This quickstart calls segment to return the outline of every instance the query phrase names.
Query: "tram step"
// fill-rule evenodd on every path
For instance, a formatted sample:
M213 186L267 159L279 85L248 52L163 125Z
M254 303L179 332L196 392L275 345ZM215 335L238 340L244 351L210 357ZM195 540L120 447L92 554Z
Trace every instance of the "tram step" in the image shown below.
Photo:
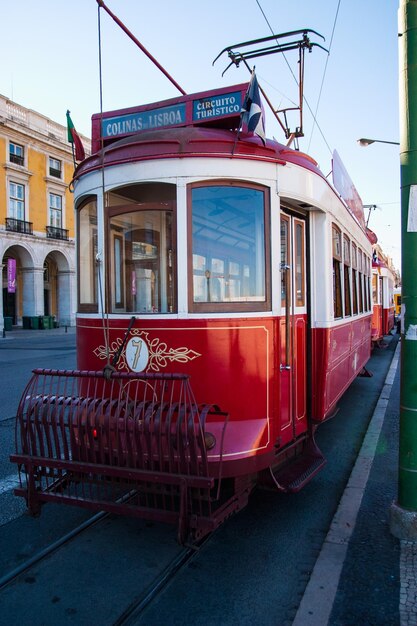
M288 464L281 468L275 470L271 469L271 476L276 486L280 491L287 492L297 492L309 482L323 467L326 463L326 460L312 437L306 444L301 454Z

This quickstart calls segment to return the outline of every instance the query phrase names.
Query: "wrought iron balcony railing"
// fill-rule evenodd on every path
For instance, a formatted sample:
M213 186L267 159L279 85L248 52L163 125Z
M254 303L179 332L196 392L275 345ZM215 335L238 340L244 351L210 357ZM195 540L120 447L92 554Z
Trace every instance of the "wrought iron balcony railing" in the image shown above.
M62 175L62 171L59 169L55 169L57 168L50 167L49 170L49 175L60 179Z
M20 155L12 154L12 152L9 156L9 158L10 162L22 166L24 165L24 157Z
M33 223L18 219L8 217L10 218L6 218L6 231L11 231L26 234L33 235Z
M68 240L69 238L69 232L67 229L63 229L58 227L50 226L46 226L46 228L47 238L51 238L63 240Z

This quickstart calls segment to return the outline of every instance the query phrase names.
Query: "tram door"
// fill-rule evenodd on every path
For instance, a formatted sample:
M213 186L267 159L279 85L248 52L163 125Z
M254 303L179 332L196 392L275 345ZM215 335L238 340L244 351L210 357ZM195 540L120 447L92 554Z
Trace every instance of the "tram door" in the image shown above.
M306 269L306 220L297 216L282 213L281 220L281 313L279 330L280 342L279 359L281 430L281 434L283 445L307 429L307 412L306 408L307 376L306 346L307 342L307 292Z

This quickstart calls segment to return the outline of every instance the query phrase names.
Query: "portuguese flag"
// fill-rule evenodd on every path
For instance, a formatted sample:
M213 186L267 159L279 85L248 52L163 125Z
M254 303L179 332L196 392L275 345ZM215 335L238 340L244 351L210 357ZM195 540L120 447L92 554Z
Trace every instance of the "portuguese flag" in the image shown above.
M67 130L68 142L72 143L73 149L73 153L75 153L75 161L81 161L85 159L85 153L83 145L81 140L75 128L70 116L70 112L68 109L66 114L67 120Z

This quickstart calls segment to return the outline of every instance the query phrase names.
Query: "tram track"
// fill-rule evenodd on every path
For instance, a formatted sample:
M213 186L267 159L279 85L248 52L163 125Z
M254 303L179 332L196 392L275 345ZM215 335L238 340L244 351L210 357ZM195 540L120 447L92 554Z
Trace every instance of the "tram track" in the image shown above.
M139 595L120 616L117 620L113 622L112 626L134 626L136 621L159 595L162 593L167 586L183 568L191 562L198 554L201 547L210 540L212 535L208 535L196 546L184 547L181 551L142 594Z
M22 574L34 566L54 553L60 548L66 545L72 540L83 532L89 529L96 524L110 517L110 513L104 511L100 511L80 524L70 531L41 550L36 554L0 578L0 591L9 584L18 578ZM131 498L133 492L129 492L118 499L117 503L121 503Z
M90 543L94 554L99 560L101 547L100 535L103 531L102 526L98 526L107 520L108 524L110 543L116 545L120 536L120 524L123 519L106 512L99 512L76 526L0 577L0 605L4 601L6 606L10 601L10 596L23 594L29 603L29 595L34 591L36 596L44 598L40 604L48 606L48 591L40 579L55 579L63 571L72 567L73 555L83 553L79 545ZM166 553L165 558L158 562L157 570L148 569L146 577L138 577L138 586L131 585L130 591L126 593L123 604L117 607L108 608L107 619L101 623L111 626L133 626L142 615L194 558L198 557L200 550L210 539L212 535L205 536L197 545L182 547L175 542L169 526L169 547L162 544L159 549ZM154 542L153 533L156 527L152 523L141 527L145 532L137 543L136 556L132 551L130 564L124 563L126 570L137 567L134 559L141 558L146 549L145 545ZM123 586L123 571L118 572L117 567L121 554L116 547L112 559L114 566L112 579L119 589ZM94 566L92 562L80 564L84 576L91 580L91 589L95 588L97 577L94 573ZM57 622L51 616L42 616L42 621L37 623L36 618L31 622L33 626L48 626ZM62 624L67 624L66 617L61 608L60 618ZM86 531L91 530L95 525L98 529L89 537ZM51 593L52 601L56 603L58 595ZM81 621L85 619L84 610L78 608L81 612ZM103 605L107 605L107 599L102 598ZM99 586L93 594L97 595ZM126 494L124 498L128 498L130 494Z
M0 578L0 591L8 585L19 578L24 573L28 571L37 564L58 550L58 549L67 544L81 533L109 516L109 514L105 512L100 512L80 524L75 528L67 533L44 548L12 570Z

